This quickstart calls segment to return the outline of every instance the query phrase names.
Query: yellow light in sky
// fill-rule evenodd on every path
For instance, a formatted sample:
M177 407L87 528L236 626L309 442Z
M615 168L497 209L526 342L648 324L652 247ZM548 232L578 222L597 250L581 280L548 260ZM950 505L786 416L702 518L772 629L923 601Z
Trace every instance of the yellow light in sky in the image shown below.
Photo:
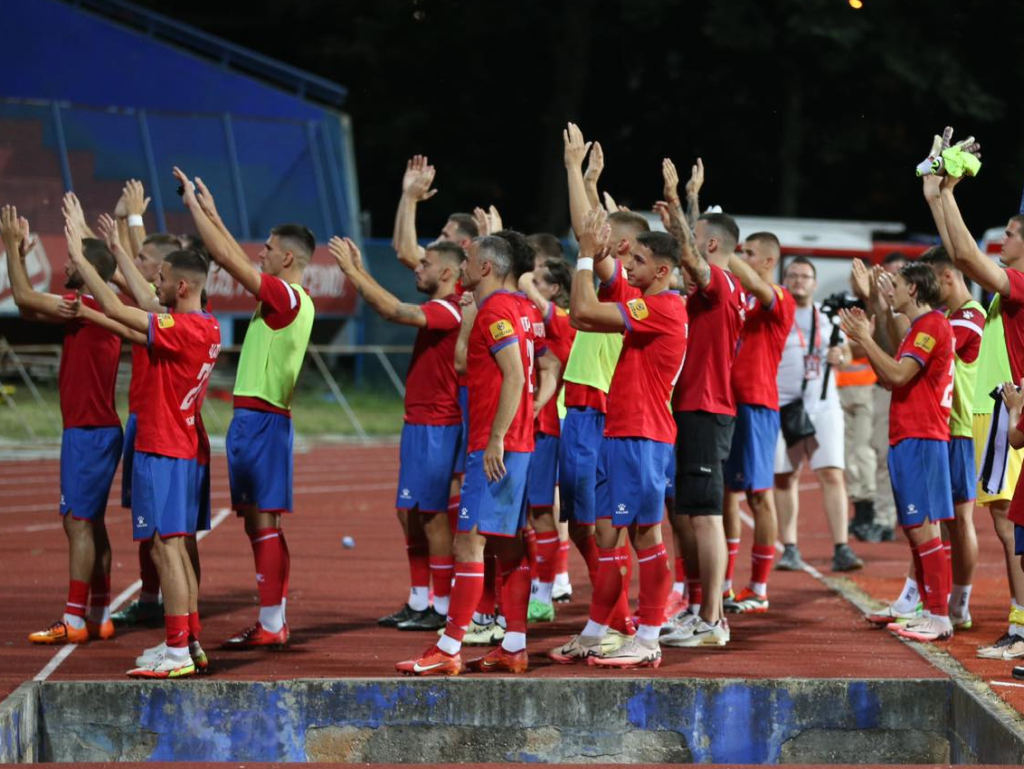
M849 6L854 9L860 9L864 6L862 0L848 0Z

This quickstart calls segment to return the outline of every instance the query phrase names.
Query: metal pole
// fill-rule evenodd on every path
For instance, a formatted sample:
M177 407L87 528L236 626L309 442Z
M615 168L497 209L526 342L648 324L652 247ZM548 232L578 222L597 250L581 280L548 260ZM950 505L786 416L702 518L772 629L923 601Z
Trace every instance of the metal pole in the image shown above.
M317 349L309 346L308 351L314 363L318 369L328 387L347 416L360 439L365 442L369 438L347 400L330 373Z
M238 214L240 221L240 230L243 240L251 240L251 225L249 220L243 186L237 154L237 148L230 114L225 112L222 116L232 181L235 194Z
M61 432L62 426L54 417L52 410L42 397L27 371L21 362L19 357L13 348L8 342L5 337L0 337L0 352L8 354L11 360L18 372L20 377L33 396L38 405L43 408L59 433Z
M152 199L158 232L166 232L166 222L163 202L160 190L160 181L155 161L148 121L148 117L145 109L139 109L138 114L138 120L144 156L149 176L149 188Z
M396 371L383 351L377 348L375 354L385 371L388 375L400 396L404 398L406 393L404 384L398 375Z
M68 156L68 151L61 114L61 106L56 102L51 102L51 110L53 119L59 159L65 191L71 191L73 188L73 181Z

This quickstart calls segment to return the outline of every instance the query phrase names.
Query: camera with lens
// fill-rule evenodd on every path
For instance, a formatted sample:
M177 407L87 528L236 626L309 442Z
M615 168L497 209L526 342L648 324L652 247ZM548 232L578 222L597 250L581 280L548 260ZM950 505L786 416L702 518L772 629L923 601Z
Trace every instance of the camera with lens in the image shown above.
M864 303L856 296L848 292L839 291L828 296L821 302L821 309L833 322L837 317L840 309L844 309L859 308L864 309Z

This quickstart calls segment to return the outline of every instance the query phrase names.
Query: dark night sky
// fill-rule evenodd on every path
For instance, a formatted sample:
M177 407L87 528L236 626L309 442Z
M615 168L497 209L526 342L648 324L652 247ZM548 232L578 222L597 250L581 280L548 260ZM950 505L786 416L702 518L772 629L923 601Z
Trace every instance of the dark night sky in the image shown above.
M439 228L448 212L494 203L516 229L564 231L567 222L560 129L569 118L603 144L608 161L601 187L634 208L646 207L660 195L660 157L671 155L683 174L697 154L703 156L709 174L702 202L717 202L733 213L905 221L914 232L933 230L912 169L946 122L982 141L985 164L978 179L957 188L968 223L977 234L1017 212L1024 175L1024 144L1020 140L1024 62L1016 44L1024 19L1024 3L990 0L976 2L864 0L865 8L856 12L843 0L733 0L725 3L690 0L529 0L500 3L460 0L379 0L375 2L248 2L245 13L207 0L147 1L141 4L349 87L362 205L371 212L374 236L389 236L404 160L415 152L427 153L438 168L438 194L421 212L423 235Z

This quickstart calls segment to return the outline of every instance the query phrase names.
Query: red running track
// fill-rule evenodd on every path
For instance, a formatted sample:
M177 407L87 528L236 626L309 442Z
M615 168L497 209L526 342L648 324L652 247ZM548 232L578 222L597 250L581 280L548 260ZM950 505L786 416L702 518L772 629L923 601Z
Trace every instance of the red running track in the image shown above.
M285 652L217 652L217 643L253 621L257 610L251 549L234 514L227 516L201 543L203 640L214 675L228 679L265 680L317 677L370 677L395 675L393 664L426 648L434 636L378 628L374 619L401 606L408 591L404 544L392 509L398 458L397 444L317 446L295 457L295 514L284 523L293 559L288 613L293 642ZM662 668L626 673L642 677L853 678L925 678L946 676L908 645L868 625L850 603L807 573L774 572L770 584L771 612L732 619L732 643L724 649L694 650L665 648ZM5 695L44 670L59 648L28 645L26 634L46 626L60 615L66 590L66 546L57 513L58 467L56 460L8 461L0 465L0 593L6 616L0 628L0 694ZM1010 663L974 659L974 647L991 641L1005 630L1007 593L1002 576L1002 558L984 511L977 515L982 557L972 603L976 628L943 646L981 679L1010 682ZM129 629L112 640L78 647L48 676L54 680L103 680L121 677L141 649L162 641L162 630ZM556 623L530 626L531 677L606 676L595 668L559 666L549 662L543 653L583 626L589 595L583 563L574 552L570 562L576 592L572 603L560 609ZM892 599L900 587L908 549L899 542L857 547L868 567L853 580L878 600ZM802 495L801 548L806 559L828 577L832 549L813 476L808 475ZM137 579L137 558L126 511L117 506L120 479L115 480L107 521L114 549L113 592L115 596ZM216 456L213 465L213 507L215 512L228 506L224 457ZM1024 688L993 686L993 691L1024 713ZM736 583L742 585L749 571L749 530L745 530ZM342 536L354 537L355 549L342 548Z

